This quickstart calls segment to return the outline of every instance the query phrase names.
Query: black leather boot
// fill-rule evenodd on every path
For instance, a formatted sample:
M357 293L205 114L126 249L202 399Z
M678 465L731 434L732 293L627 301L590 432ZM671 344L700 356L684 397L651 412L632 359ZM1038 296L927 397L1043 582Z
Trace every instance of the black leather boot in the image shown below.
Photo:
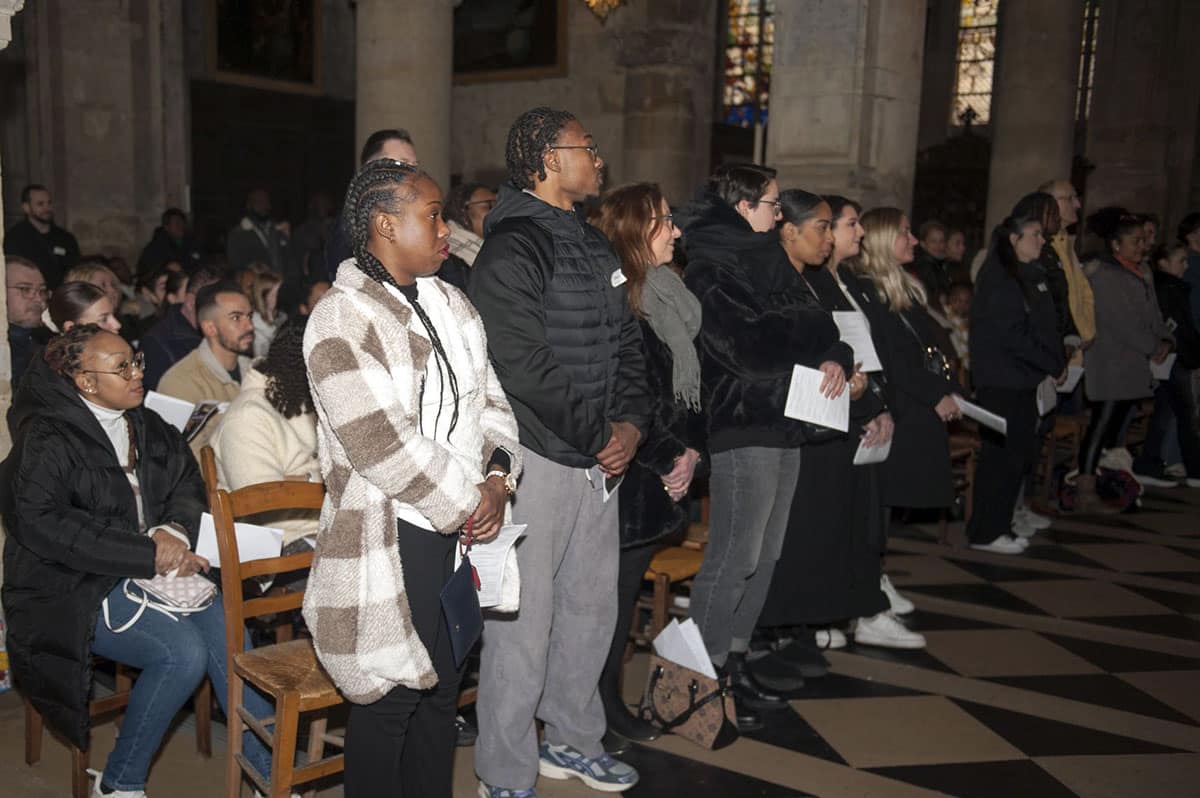
M611 701L606 698L603 702L608 730L627 740L639 742L649 742L657 739L662 733L658 727L634 714L620 701Z
M749 669L744 652L730 652L722 671L729 677L736 703L745 703L751 708L768 710L784 708L788 705L785 697L761 684Z

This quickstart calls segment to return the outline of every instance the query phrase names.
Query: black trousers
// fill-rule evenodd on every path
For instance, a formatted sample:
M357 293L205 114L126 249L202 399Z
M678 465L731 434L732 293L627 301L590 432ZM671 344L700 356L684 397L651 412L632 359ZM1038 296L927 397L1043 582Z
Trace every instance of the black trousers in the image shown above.
M1007 435L1002 435L986 428L981 428L981 449L972 487L973 513L965 531L971 543L988 543L1011 532L1013 509L1019 495L1024 476L1036 453L1037 429L1036 389L1015 389L978 387L977 402L983 407L1007 419Z
M618 609L617 620L607 659L599 682L599 691L607 713L621 706L620 683L624 654L633 620L633 609L646 571L654 555L661 547L661 543L654 542L620 550L619 561L617 603Z
M455 716L462 671L456 667L440 604L440 591L452 572L457 536L444 536L398 520L398 541L407 595L414 626L432 660L439 682L434 688L422 691L399 686L371 705L350 705L347 724L345 752L345 795L349 798L443 798L452 794L452 770L456 737Z
M1169 380L1161 381L1156 388L1154 409L1142 452L1134 461L1135 469L1140 473L1153 474L1164 467L1163 451L1171 419L1177 419L1177 436L1188 477L1200 478L1200 438L1195 425L1195 403L1192 393L1192 371L1175 365L1171 372Z
M1095 473L1102 450L1106 448L1112 448L1118 444L1122 428L1126 419L1136 404L1136 400L1109 400L1111 401L1090 402L1091 417L1081 445L1080 456L1080 475L1091 475Z

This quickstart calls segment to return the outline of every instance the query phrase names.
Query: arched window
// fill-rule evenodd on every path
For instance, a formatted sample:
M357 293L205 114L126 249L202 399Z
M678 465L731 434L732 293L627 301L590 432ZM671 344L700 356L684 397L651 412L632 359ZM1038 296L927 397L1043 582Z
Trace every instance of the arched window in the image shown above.
M1085 124L1090 114L1095 67L1096 50L1098 40L1100 9L1100 0L1085 0L1084 13L1083 36L1078 77L1078 86L1075 111L1075 120Z
M728 0L725 37L722 43L724 54L724 69L722 91L722 121L728 125L747 127L767 122L770 76L773 57L775 0Z
M990 106L992 93L999 0L961 0L956 72L950 120L952 125L987 124L990 120Z

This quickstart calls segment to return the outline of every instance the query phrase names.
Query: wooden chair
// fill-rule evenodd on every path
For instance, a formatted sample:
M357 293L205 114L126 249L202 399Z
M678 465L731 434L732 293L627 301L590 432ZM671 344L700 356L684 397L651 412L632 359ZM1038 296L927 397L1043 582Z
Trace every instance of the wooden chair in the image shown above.
M631 638L638 643L650 643L669 622L673 595L672 588L694 578L702 565L708 533L710 503L706 493L700 498L701 520L689 524L679 544L665 547L654 555L643 578L653 584L650 598L641 597L635 605L635 621L631 628ZM650 613L650 624L643 626L637 622L637 615L648 609Z
M973 483L978 456L979 440L973 435L957 434L950 437L950 457L956 494L961 493L964 497L963 523L969 521L973 511ZM939 542L943 544L952 544L947 514L943 513L939 526Z
M1047 438L1042 454L1040 469L1044 495L1047 501L1054 501L1054 469L1059 459L1060 448L1065 448L1067 453L1066 462L1073 464L1077 462L1088 419L1086 415L1065 415L1061 414L1055 417L1055 424Z
M312 567L313 553L309 552L241 563L238 559L234 520L266 512L300 509L319 510L324 499L324 486L318 483L276 482L255 485L231 492L221 489L212 490L209 497L220 555L223 603L226 617L229 693L227 705L229 750L226 789L227 798L238 798L244 775L268 798L288 798L293 788L344 770L344 754L325 757L325 744L344 747L343 737L327 733L327 721L323 714L310 722L306 765L294 765L301 714L330 709L344 700L317 660L310 639L299 639L244 651L245 622L250 618L300 609L304 597L301 591L244 599L241 582L251 577L284 573ZM273 751L269 786L240 751L244 729L254 732ZM243 707L243 688L246 682L275 701L275 716L257 719ZM201 452L202 470L215 474L215 459L210 446Z

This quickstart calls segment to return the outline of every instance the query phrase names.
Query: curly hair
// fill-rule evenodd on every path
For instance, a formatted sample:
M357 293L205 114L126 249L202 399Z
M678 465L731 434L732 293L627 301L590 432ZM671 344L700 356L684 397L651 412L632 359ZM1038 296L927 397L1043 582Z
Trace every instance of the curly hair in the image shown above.
M88 344L96 335L105 331L95 324L73 326L69 331L51 339L42 355L52 371L69 380L80 372L82 367L81 358Z
M469 182L453 187L448 193L444 202L443 216L447 222L452 221L465 229L470 230L471 226L467 207L474 193L481 189L489 189L484 183Z
M507 140L505 157L509 180L519 190L531 190L535 187L534 174L540 181L547 178L543 159L550 146L554 144L564 127L577 118L571 113L542 106L527 111L519 116L510 129Z
M347 191L343 211L343 226L349 233L357 267L376 282L402 289L385 267L368 249L371 221L380 213L403 214L405 206L416 199L416 182L421 179L431 179L427 173L407 163L389 159L379 159L365 164L354 177ZM449 430L453 433L459 417L460 396L457 379L440 338L426 311L414 297L410 303L428 335L438 367L439 391L442 387L443 374L447 375L453 403ZM441 408L439 404L435 428L440 420Z
M299 316L287 321L280 327L271 343L266 356L255 365L255 369L264 375L267 380L265 395L267 400L284 418L289 419L314 410L313 402L302 349L307 317Z

